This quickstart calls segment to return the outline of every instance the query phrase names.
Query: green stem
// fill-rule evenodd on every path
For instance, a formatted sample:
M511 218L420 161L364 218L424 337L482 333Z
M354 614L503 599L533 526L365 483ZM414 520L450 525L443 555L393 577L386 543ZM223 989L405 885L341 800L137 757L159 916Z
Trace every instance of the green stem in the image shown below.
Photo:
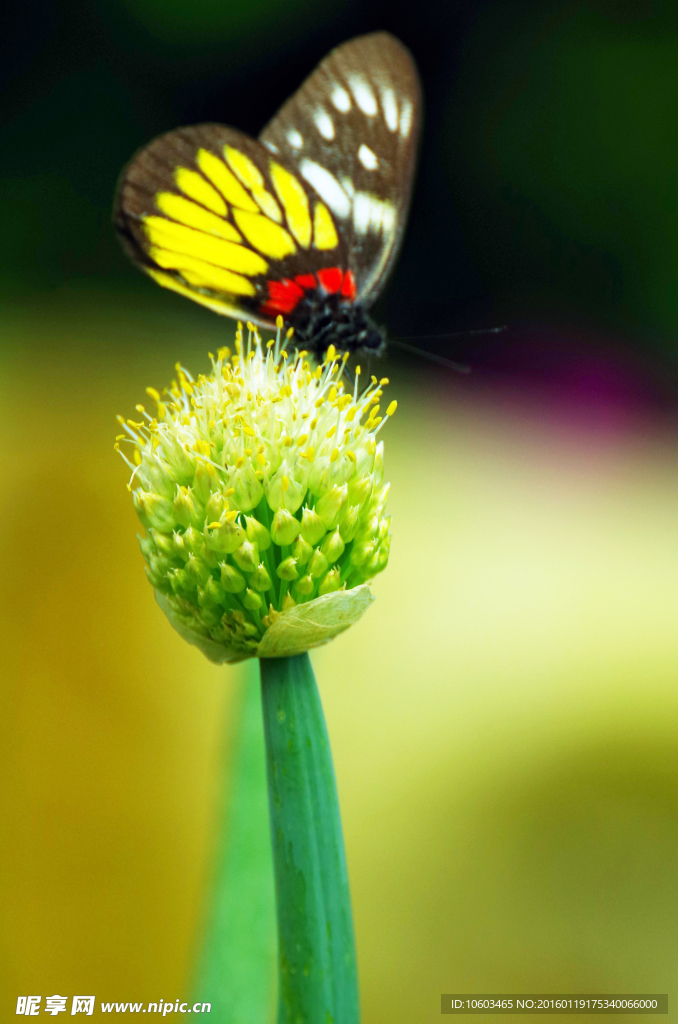
M227 773L228 804L221 812L220 838L204 939L193 992L195 999L211 1003L213 1024L267 1024L272 1006L275 945L272 864L266 804L266 775L264 767L264 744L259 691L254 673L250 672L245 682L235 741L234 759Z
M359 1024L358 985L350 899L336 786L329 743L321 703L308 653L292 657L261 660L262 695L277 906L279 983L278 1024Z

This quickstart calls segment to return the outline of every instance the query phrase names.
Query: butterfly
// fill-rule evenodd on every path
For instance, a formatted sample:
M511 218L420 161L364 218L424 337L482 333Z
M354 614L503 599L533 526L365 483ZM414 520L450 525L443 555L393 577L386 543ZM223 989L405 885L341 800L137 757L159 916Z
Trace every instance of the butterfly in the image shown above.
M353 39L331 51L255 139L233 128L211 123L184 128L160 136L136 154L121 175L114 207L114 222L124 248L135 263L159 284L222 314L272 329L279 317L294 330L296 344L319 356L332 344L342 352L378 351L384 348L384 335L367 314L390 273L400 245L410 200L421 117L421 93L416 66L408 50L390 33L378 32Z

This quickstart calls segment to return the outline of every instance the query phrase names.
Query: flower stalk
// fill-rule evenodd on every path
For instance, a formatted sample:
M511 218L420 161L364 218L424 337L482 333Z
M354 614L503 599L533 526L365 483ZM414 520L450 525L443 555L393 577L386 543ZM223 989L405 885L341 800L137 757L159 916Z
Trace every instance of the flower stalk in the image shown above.
M260 659L271 831L275 876L278 930L279 995L277 1024L358 1024L359 1016L357 972L351 908L338 799L329 742L318 690L307 652L293 657Z

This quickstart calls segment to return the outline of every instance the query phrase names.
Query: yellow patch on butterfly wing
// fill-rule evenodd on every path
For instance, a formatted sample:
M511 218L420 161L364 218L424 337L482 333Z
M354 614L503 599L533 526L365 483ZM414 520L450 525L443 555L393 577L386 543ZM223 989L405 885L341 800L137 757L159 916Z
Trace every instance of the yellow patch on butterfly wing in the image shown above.
M330 250L336 248L339 243L338 235L332 218L326 206L319 201L315 203L313 224L314 238L313 245L315 249L324 250Z
M298 250L292 237L285 229L264 216L234 209L234 217L239 228L252 246L270 258L280 260Z
M163 268L178 271L189 284L199 288L207 288L233 295L246 295L251 296L256 294L256 289L248 278L187 255L152 246L148 254L157 265Z
M151 244L160 248L203 260L222 268L251 276L263 274L268 270L268 264L260 255L243 246L168 220L163 217L147 216L143 221L145 233ZM242 213L242 216L259 217L259 215Z
M239 242L243 239L234 226L224 219L209 211L188 199L173 193L163 192L157 194L155 198L156 207L163 213L175 221L233 242Z
M289 227L297 242L304 248L308 248L311 242L312 226L309 210L309 203L307 195L302 185L295 176L280 165L272 161L270 167L271 176L275 190L284 208Z
M274 198L264 187L264 177L253 162L245 154L231 146L225 145L224 150L225 157L233 171L250 192L264 214L279 225L282 221L282 214L278 205Z
M175 180L178 187L185 195L201 204L215 213L225 217L227 215L228 209L221 195L197 172L184 167L178 167L175 172Z
M237 318L243 318L243 311L236 306L212 297L208 297L181 283L169 274L160 271L144 268L149 275L161 286L174 291L183 296L191 299L197 303L202 305L221 315L226 315Z
M228 202L241 209L251 212L258 212L259 208L246 190L221 159L208 150L201 148L197 154L196 160L201 170L210 180Z

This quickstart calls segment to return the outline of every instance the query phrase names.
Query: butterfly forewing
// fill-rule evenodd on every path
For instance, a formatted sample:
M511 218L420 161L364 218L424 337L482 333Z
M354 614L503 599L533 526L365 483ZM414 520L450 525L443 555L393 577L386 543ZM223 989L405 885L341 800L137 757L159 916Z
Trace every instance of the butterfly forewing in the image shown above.
M325 203L297 173L263 144L229 127L207 124L173 131L155 140L135 157L121 177L114 220L129 256L161 284L185 294L219 312L234 316L247 316L268 327L274 323L276 312L266 308L277 283L332 267L347 265L347 248Z
M356 280L358 299L368 306L375 298L397 253L409 205L421 116L421 94L417 71L409 51L389 33L381 32L356 38L332 51L262 131L260 138L275 153L297 168L300 176L315 189L331 209L347 247L349 263Z

